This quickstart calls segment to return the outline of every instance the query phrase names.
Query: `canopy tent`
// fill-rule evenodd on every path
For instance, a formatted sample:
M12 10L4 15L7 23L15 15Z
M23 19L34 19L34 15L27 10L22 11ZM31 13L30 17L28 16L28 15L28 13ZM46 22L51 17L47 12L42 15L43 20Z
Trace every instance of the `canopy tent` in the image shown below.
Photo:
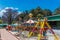
M35 21L31 20L29 20L23 23L25 24L22 25L29 26L34 26Z
M33 24L31 23L36 23L32 20L28 20L26 23Z

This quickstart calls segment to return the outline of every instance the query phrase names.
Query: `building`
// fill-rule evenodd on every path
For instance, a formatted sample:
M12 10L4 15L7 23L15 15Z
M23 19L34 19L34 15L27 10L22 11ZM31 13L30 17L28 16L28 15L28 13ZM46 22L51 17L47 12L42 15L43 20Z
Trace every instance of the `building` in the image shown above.
M47 17L49 22L51 23L49 24L53 27L57 27L56 28L60 29L60 14L56 15L50 16Z

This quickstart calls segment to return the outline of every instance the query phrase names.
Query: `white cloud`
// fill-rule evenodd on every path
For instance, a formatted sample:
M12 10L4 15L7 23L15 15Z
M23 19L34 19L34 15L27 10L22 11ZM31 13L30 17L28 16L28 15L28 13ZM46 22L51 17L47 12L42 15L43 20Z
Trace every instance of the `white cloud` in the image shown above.
M19 11L18 10L18 14L21 14L23 12Z
M4 9L2 10L0 10L0 18L1 16L2 18L3 12L6 12Z
M2 12L6 12L4 8L3 10L0 11Z
M8 7L4 8L7 9L8 9Z
M14 8L17 10L18 10L18 8Z
M3 12L7 12L4 10L7 9L9 9L9 8L14 10L18 10L18 8L9 7L5 7L4 9L0 9L0 18L1 16L2 18ZM18 14L23 13L20 11L18 11Z
M0 17L2 17L4 11L5 12L6 12L5 9L10 9L8 8L13 9L15 8L11 7L5 7L4 9L0 10Z
M4 9L10 9L8 8L13 9L15 8L12 7L7 7Z

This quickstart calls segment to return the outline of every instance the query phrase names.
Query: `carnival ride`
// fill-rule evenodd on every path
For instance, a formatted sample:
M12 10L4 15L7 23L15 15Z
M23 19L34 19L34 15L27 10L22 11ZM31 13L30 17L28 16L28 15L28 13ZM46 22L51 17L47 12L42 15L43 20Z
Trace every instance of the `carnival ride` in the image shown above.
M26 27L21 25L21 28L22 30L25 31L25 29L30 30L29 32L29 34L26 33L26 35L28 35L28 38L30 38L32 35L36 31L38 32L38 39L37 40L49 40L47 39L47 35L46 34L48 34L46 33L47 32L47 30L50 30L53 35L54 38L54 40L60 40L49 24L48 21L54 21L54 20L52 20L53 19L53 17L51 18L50 16L49 18L45 17L42 19L41 18L38 18L38 21L36 22L36 25L32 27ZM29 23L31 25L31 23L34 23L34 22L30 22L34 20L31 20L31 19L33 15L32 14L29 14L30 20L26 22ZM37 31L36 28L38 28L39 25L39 29ZM58 19L60 18L58 17ZM52 19L50 20L50 18ZM56 20L55 20L56 21ZM31 30L30 29L31 29Z
M33 33L38 26L39 24L40 26L40 28L38 36L38 40L42 40L46 40L46 31L49 29L54 36L54 40L59 40L57 36L52 29L48 22L47 23L48 19L46 18L45 18L42 20L41 21L39 17L38 20L38 21L35 26L29 34L28 37L29 38ZM31 17L29 18L32 18L32 14L28 15ZM42 39L42 38L43 38L44 39Z

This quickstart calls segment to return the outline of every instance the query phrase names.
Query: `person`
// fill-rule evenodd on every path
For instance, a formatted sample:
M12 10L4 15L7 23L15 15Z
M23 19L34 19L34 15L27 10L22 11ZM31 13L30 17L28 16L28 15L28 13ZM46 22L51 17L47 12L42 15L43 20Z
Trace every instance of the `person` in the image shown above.
M11 25L8 25L7 27L9 32L11 29Z

